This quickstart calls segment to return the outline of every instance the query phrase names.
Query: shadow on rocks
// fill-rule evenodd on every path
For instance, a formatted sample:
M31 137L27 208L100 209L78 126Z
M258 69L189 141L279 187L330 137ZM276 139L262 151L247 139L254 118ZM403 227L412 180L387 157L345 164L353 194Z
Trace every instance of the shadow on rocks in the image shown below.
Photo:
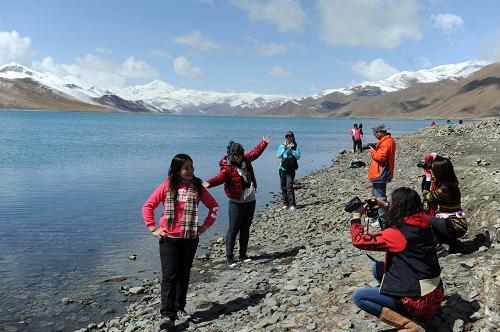
M252 256L252 260L256 261L261 260L271 261L272 260L285 258L289 257L293 257L297 255L301 249L305 249L305 247L303 246L297 246L289 250L279 252L265 253L258 255Z
M266 295L268 291L258 291L250 293L248 298L239 297L226 303L208 302L200 306L205 307L207 309L194 312L189 320L176 325L176 331L185 331L189 326L189 321L198 324L203 322L207 322L218 319L221 314L228 315L248 308L249 307L254 306L261 302Z
M423 324L427 331L466 331L472 327L471 316L480 309L480 303L476 300L468 301L464 299L459 295L455 293L444 297L443 304L437 313L431 317L422 319L419 322Z
M453 249L448 251L448 254L454 254L458 253L463 254L471 254L479 250L480 247L484 246L490 248L491 244L490 234L488 230L485 230L485 233L479 233L475 235L473 239L463 241L459 241L453 248Z

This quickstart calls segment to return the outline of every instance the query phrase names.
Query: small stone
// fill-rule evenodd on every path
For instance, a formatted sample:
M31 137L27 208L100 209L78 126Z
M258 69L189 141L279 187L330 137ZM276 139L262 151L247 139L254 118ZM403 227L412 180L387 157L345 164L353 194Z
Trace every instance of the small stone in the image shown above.
M106 309L101 311L101 315L105 315L114 313L116 312L115 309L109 308L110 309Z
M463 331L463 329L464 321L460 319L456 319L453 325L453 332L459 332Z
M145 289L144 287L140 286L135 286L137 287L133 287L128 290L130 294L136 295L144 293Z
M460 265L467 268L471 268L474 267L475 263L474 260L465 260L467 261L462 261L461 260Z
M65 297L61 299L61 303L64 305L67 305L74 302L71 298Z
M123 281L127 279L127 277L123 275L118 275L111 277L110 281L118 282Z

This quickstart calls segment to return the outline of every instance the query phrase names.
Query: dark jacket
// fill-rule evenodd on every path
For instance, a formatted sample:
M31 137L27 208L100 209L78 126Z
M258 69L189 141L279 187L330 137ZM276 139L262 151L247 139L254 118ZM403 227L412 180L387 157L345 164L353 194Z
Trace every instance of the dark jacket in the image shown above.
M351 224L351 234L353 245L360 249L367 250L386 251L385 270L379 293L399 297L421 297L434 290L440 282L440 268L431 232L429 218L423 211L414 215L405 218L403 224L399 229L389 228L375 233L365 234L360 219L352 219Z
M216 176L206 181L210 184L210 187L214 187L224 183L224 189L227 197L235 199L240 199L244 188L244 185L240 176L235 166L231 164L227 156L225 156L219 161L220 171ZM268 144L266 141L262 140L254 149L244 155L243 161L245 162L253 184L255 189L257 189L257 183L251 162L258 158L264 151Z

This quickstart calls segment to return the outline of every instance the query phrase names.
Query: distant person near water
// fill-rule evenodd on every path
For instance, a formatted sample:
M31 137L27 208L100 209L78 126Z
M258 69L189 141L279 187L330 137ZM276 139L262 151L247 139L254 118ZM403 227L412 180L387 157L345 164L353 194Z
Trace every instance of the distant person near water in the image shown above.
M437 127L438 126L436 122L432 121L431 125L429 126L433 127Z
M280 183L283 201L283 205L282 209L296 210L296 204L294 190L294 182L296 170L298 169L298 161L301 157L301 153L297 145L293 131L287 131L285 134L285 141L278 147L277 156L281 160L279 169Z
M356 133L358 129L358 125L356 124L354 124L352 128L349 131L349 135L351 136L353 144L353 152L356 152L357 145L355 139Z
M217 202L202 185L202 181L194 175L194 168L192 159L187 154L178 154L172 159L167 179L156 188L142 208L142 212L145 223L152 235L159 238L159 247L162 273L161 284L161 306L160 310L161 318L158 328L170 331L175 331L175 320L179 318L190 318L185 310L186 298L190 277L190 272L199 241L199 236L205 232L215 221L219 208ZM208 213L202 225L198 225L198 207L200 200L208 209ZM154 211L161 202L164 208L157 228Z
M375 148L370 146L371 161L368 173L368 180L371 184L372 190L372 195L385 201L387 200L386 191L387 183L393 179L396 148L396 144L390 133L388 133L387 128L383 123L373 128L372 129L374 135L379 141ZM385 210L381 207L378 211L378 222L383 221Z
M243 262L247 262L251 259L247 256L250 228L255 211L256 201L256 195L257 183L252 165L252 161L256 160L264 151L271 140L271 136L266 136L262 140L256 147L249 152L245 154L243 146L236 142L230 141L227 147L227 155L222 158L219 163L220 167L220 171L217 175L202 184L208 188L217 186L224 183L224 188L226 195L229 199L229 225L226 237L226 254L227 262L229 267L235 267L237 264L233 254L236 238L239 232L239 260Z
M447 120L446 123L448 125L453 125L453 122L451 120Z
M357 130L354 137L354 144L360 154L363 150L362 142L363 132L362 128L363 126L361 122L358 126Z

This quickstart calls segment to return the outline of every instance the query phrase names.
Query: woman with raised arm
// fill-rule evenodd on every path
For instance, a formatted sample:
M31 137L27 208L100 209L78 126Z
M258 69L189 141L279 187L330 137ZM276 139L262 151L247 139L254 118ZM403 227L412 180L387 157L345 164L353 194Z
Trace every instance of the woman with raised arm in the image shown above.
M222 158L219 163L220 171L217 175L203 183L205 187L209 188L224 184L224 188L226 195L229 199L229 225L226 237L226 255L228 266L234 268L237 264L233 254L236 238L239 232L239 260L243 262L247 262L251 259L247 256L250 228L255 211L256 201L256 195L257 183L252 164L264 151L271 140L271 136L266 136L262 140L256 147L246 154L243 147L240 143L230 141L227 147L227 155Z

